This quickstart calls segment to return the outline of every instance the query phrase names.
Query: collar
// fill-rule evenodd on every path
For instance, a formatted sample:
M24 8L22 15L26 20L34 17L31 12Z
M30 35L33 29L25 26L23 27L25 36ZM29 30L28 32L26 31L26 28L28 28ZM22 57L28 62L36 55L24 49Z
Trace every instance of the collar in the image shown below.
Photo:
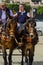
M19 12L24 13L26 12L24 9L24 12L21 12L21 10L19 10Z

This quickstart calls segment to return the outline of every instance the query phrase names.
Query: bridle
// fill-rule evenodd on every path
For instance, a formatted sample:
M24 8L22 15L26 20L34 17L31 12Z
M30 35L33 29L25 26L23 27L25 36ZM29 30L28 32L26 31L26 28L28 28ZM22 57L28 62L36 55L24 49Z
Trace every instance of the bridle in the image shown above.
M33 39L34 37L35 39L35 31L34 33L35 25L35 21L34 23L32 19L28 19L27 22L26 29L28 33L27 36L28 36Z

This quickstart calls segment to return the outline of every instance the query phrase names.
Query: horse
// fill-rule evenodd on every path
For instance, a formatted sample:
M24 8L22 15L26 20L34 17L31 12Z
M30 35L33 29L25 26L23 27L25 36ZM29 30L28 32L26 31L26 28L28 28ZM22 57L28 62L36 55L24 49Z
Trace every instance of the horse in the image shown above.
M7 65L7 53L6 53L6 48L9 48L9 57L8 57L8 60L9 60L9 65L12 65L12 53L15 48L18 48L19 43L18 42L15 36L15 29L16 29L16 25L17 25L16 21L13 20L8 20L7 26L6 26L6 31L2 31L1 36L0 36L1 38L0 39L1 39L1 46L2 46L3 58L4 58L4 65ZM33 59L34 52L33 50L35 46L32 44L33 42L36 39L35 33L37 32L35 31L35 33L34 32L35 29L34 29L34 25L32 26L32 23L30 23L29 22L27 23L26 30L29 34L23 35L23 38L22 38L22 45L20 45L21 48L20 48L22 50L22 65L23 65L23 57L25 56L26 57L26 61L27 61L27 50L29 50L31 53L29 53L29 65L32 65L32 59ZM32 26L32 27L31 27Z
M28 33L24 35L23 40L22 39L23 47L22 47L22 62L21 62L21 65L25 65L23 64L23 59L25 55L25 61L27 63L27 65L29 64L29 65L32 65L33 62L34 52L35 51L35 46L38 43L38 34L37 34L37 31L35 27L36 25L35 21L32 19L27 20L28 22L26 26L26 30ZM29 53L27 54L27 51L29 51ZM27 55L28 55L28 58L27 58ZM30 60L28 61L28 59ZM28 63L29 62L29 63Z
M14 49L17 48L18 44L17 45L18 41L17 43L15 36L15 32L16 24L17 24L15 19L8 19L7 22L6 26L6 30L4 31L2 30L0 37L0 44L2 48L3 57L4 61L4 65L7 65L7 54L6 49L9 49L9 53L8 60L8 62L9 60L8 65L12 65L12 54Z

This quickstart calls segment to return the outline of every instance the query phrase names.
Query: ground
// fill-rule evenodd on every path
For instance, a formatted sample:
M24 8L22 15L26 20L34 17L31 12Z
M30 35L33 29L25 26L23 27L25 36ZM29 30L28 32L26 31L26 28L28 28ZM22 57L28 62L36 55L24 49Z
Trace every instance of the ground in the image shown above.
M38 43L35 47L35 52L33 65L43 65L43 36L40 36L39 38L39 42ZM21 60L21 54L18 50L14 50L12 57L12 61L13 59L12 65L20 65ZM3 62L2 53L0 53L0 65L4 65ZM20 54L20 56L18 55L17 57L16 55L19 54ZM1 51L1 50L0 49L0 51ZM8 53L8 50L7 51ZM25 64L24 63L24 65L25 65ZM14 54L15 54L15 55L14 55Z

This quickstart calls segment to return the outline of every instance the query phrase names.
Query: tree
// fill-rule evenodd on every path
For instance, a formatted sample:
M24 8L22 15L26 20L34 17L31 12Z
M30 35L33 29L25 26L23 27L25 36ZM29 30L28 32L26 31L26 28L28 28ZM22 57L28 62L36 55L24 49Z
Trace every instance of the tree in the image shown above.
M11 2L9 1L11 0L6 0L7 3Z
M40 5L37 9L37 13L39 14L43 14L43 6L41 7Z
M41 2L41 0L30 0L33 2Z

